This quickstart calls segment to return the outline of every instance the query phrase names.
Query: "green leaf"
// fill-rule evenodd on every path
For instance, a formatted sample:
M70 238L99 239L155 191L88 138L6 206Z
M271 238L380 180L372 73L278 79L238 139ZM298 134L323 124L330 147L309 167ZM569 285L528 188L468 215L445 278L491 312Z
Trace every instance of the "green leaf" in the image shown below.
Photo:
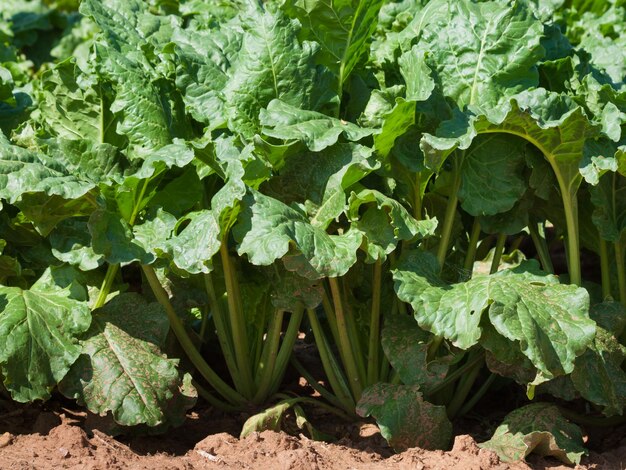
M591 201L594 207L592 219L594 224L597 228L600 235L603 239L612 242L626 242L626 177L620 175L616 172L611 172L604 175L596 186L590 187Z
M433 336L419 327L413 318L401 315L391 315L386 317L382 331L381 343L386 356L405 385L418 385L423 394L428 395L430 390L444 380L448 372L452 356L441 357L429 361L427 355Z
M105 260L109 263L113 264L124 263L129 263L133 261L138 261L144 264L148 264L154 260L152 255L146 252L144 248L134 239L131 228L126 221L116 214L110 211L103 209L98 209L91 214L88 224L88 228L92 238L92 246L93 250L96 254L103 255Z
M243 32L236 27L232 27L227 23L221 23L218 28L207 30L202 30L192 25L185 29L175 29L174 38L178 62L176 69L176 86L183 91L183 99L188 110L195 120L209 125L210 130L226 125L226 118L224 110L224 97L222 92L228 81L227 72L231 66L231 60L240 49Z
M188 223L182 230L166 242L165 247L174 264L180 269L192 274L201 273L209 273L212 269L212 257L219 251L221 243L220 228L214 212L206 210L188 213L178 223Z
M401 452L413 447L418 447L431 450L448 448L452 435L452 425L448 419L444 406L437 406L423 400L419 386L401 385L378 383L364 390L363 394L357 405L357 414L363 417L372 416L376 419L382 434L396 452Z
M82 353L59 387L67 397L75 398L94 412L103 415L110 411L117 423L127 426L141 424L155 426L164 422L168 414L185 414L185 407L175 410L167 409L170 403L177 402L183 382L183 374L177 370L178 360L167 358L159 348L164 342L169 329L169 322L163 308L157 303L149 304L137 294L124 294L115 298L100 309L95 311L91 328L81 337Z
M500 335L514 343L539 371L533 383L538 384L553 377L569 373L573 370L576 357L582 354L592 341L595 333L595 322L588 318L589 298L587 290L571 285L560 285L557 277L541 274L535 262L527 262L514 269L500 271L492 275L477 275L466 282L448 285L439 278L439 267L434 255L415 250L402 259L393 273L396 292L400 299L411 304L417 321L420 326L436 335L445 337L460 349L467 349L480 342L482 331L481 324L484 312L488 312L488 319Z
M71 217L89 216L95 208L94 197L90 194L72 200L68 200L56 195L49 196L41 193L25 193L15 205L21 209L25 217L32 222L37 231L44 236L48 235L58 223Z
M4 199L11 203L16 203L24 193L43 193L47 195L56 195L67 200L77 199L92 190L96 186L91 182L83 180L73 175L70 171L57 161L44 155L9 144L11 143L0 133L0 199Z
M145 4L136 0L102 2L91 0L81 2L80 12L84 15L92 18L102 31L102 37L96 44L97 73L112 84L115 95L109 109L118 119L116 132L128 138L132 157L143 158L155 150L167 145L175 137L184 137L188 134L190 127L184 113L182 98L171 83L163 79L163 74L156 66L162 59L155 58L155 46L169 41L172 34L174 17L152 15L147 13Z
M339 89L340 91L354 68L368 52L368 43L375 30L379 11L383 2L382 0L338 0L334 1L318 0L288 0L283 7L293 16L297 17L303 25L302 35L309 40L317 41L321 46L319 61L330 68L339 79Z
M255 432L261 432L267 430L271 430L277 432L281 431L281 423L285 412L291 408L293 400L285 400L247 419L242 428L239 438L242 439Z
M603 408L603 412L606 416L621 415L626 405L626 374L621 366L626 358L626 348L620 344L616 338L604 329L598 327L594 342L586 352L576 360L575 368L571 375L572 382L583 398Z
M231 129L249 139L259 130L259 113L262 108L266 108L273 99L279 99L291 106L306 109L311 109L313 102L312 98L317 74L314 63L315 46L309 42L298 43L297 35L299 26L297 21L291 20L281 12L259 11L250 10L242 17L244 33L241 49L235 62L228 72L228 80L223 91L225 99L225 111L228 118L228 124Z
M168 250L167 243L171 238L177 224L177 218L173 215L159 207L155 212L151 212L144 217L142 223L136 225L132 228L134 239L145 251L152 254L156 257L160 256Z
M279 175L272 178L265 186L267 194L287 204L296 203L303 203L308 213L312 218L311 225L325 228L346 210L346 191L373 171L378 169L380 165L369 148L356 144L335 144L321 153L306 152L288 160Z
M56 65L42 74L37 95L39 105L31 117L37 127L45 131L48 135L71 141L85 141L94 144L123 144L119 135L115 134L115 123L113 114L109 111L103 88L98 86L93 77L81 71L74 59L70 58Z
M528 144L524 141L510 136L495 134L477 137L463 159L461 170L461 185L458 195L462 208L473 216L492 215L510 210L514 205L524 194L527 187L523 172L525 168L525 148Z
M269 265L286 255L292 245L298 254L301 254L309 269L306 273L299 272L308 277L317 278L327 276L334 277L344 275L356 261L356 251L361 243L362 237L361 232L349 231L342 235L329 235L323 229L313 226L303 214L277 200L264 195L251 189L249 193L244 199L245 208L240 216L239 223L233 228L233 234L239 243L238 250L239 255L247 255L251 263L257 265ZM299 269L292 265L293 269L287 266L291 270Z
M352 223L352 228L363 232L365 248L368 262L372 262L376 260L384 260L396 247L399 241L405 241L425 238L434 234L437 226L437 219L428 219L419 221L415 220L399 202L386 196L378 191L366 189L357 193L352 193L349 199L349 209L348 213Z
M344 134L348 140L356 142L375 133L374 129L362 128L352 123L330 117L318 112L305 110L292 106L280 100L273 100L268 104L267 109L261 110L259 123L263 126L262 133L267 136L285 140L302 141L311 151L319 152L336 143L340 135Z
M321 304L324 292L323 285L318 281L307 279L295 272L288 271L275 265L267 268L266 276L270 279L273 287L271 294L271 301L273 306L277 309L283 309L287 311L292 311L299 302L306 308L313 309Z
M0 336L3 340L0 344L0 369L4 378L4 384L14 400L21 402L48 399L53 388L66 374L81 352L77 337L89 328L91 317L87 303L71 298L69 288L64 289L41 286L36 283L28 290L12 287L0 286Z
M91 181L98 184L104 183L109 184L120 183L123 179L123 173L126 162L119 152L118 148L108 144L100 144L87 140L71 140L60 138L42 139L38 140L39 147L50 157L62 164L72 174L86 181Z
M62 221L50 235L49 239L53 255L59 260L70 264L77 267L83 271L87 271L95 269L101 265L103 260L101 255L96 254L91 246L91 239L86 221L81 219L76 218Z
M479 110L476 115L464 115L457 113L454 119L441 124L436 135L425 134L420 144L425 156L426 166L438 172L447 156L456 148L463 150L468 149L477 135L484 133L500 133L516 135L526 140L535 146L550 163L558 178L564 185L562 189L575 192L582 179L579 169L583 156L583 151L586 140L595 134L596 130L585 116L584 112L567 97L541 89L519 94L508 102L490 110L488 115Z
M427 52L427 63L443 90L443 94L454 101L460 109L476 104L495 105L505 97L538 85L538 75L536 64L543 54L540 41L543 31L543 24L535 18L531 9L523 2L490 1L477 3L465 0L444 3L448 6L445 15L436 21L427 22L421 31L417 45L412 52L422 55Z
M505 462L513 462L521 460L533 452L543 456L552 456L569 465L579 464L582 456L588 454L583 445L583 436L580 428L564 419L555 405L544 403L535 403L516 410L505 417L504 423L497 428L492 438L479 446L494 451Z
M370 101L364 113L365 117L374 113L378 116L378 123L381 128L380 133L374 135L374 146L379 154L385 159L392 150L397 139L406 133L416 121L416 108L415 103L427 100L432 94L435 84L431 76L431 71L424 59L424 54L414 53L406 53L398 59L400 71L406 83L406 97L394 96L396 93L390 93L392 86L383 91L373 89Z

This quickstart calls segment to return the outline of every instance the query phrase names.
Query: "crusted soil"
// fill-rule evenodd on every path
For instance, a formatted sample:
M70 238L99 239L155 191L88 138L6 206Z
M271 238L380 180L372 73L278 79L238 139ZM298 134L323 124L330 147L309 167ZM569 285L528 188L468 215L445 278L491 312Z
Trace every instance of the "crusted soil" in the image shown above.
M331 423L330 417L325 417L325 431L333 431L337 441L330 443L314 441L302 435L297 436L269 431L253 434L241 440L236 437L245 416L227 416L209 408L191 413L184 425L163 435L114 438L99 430L107 424L83 412L67 410L59 405L55 411L31 406L19 407L0 416L0 470L61 469L109 470L124 469L253 469L278 470L305 469L309 470L384 469L459 469L468 470L515 469L569 469L555 460L532 457L527 461L510 464L502 463L494 453L479 448L474 438L466 434L458 435L451 450L446 452L411 449L395 455L382 438L377 427L370 423L355 424ZM624 431L616 430L610 435L617 447L600 453L592 452L576 469L626 469L626 442L618 436Z

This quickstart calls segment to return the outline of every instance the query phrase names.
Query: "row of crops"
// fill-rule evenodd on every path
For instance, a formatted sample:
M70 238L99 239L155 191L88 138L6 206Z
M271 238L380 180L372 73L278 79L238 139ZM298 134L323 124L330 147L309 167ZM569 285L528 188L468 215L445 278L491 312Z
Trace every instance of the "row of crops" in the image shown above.
M372 416L393 448L447 448L452 439L452 421L470 412L485 395L514 387L524 390L528 403L510 414L486 446L507 459L520 459L535 447L573 464L585 453L579 424L619 423L626 404L625 340L626 310L626 3L621 0L369 0L275 0L3 0L0 7L0 373L0 394L19 402L46 400L57 392L125 427L162 429L181 423L198 396L225 411L264 410L247 422L242 433L279 425L282 414L292 412L304 431L320 437L305 411L315 405L349 419ZM316 376L291 353L301 331L316 346L325 376ZM282 381L287 367L295 368L321 398L285 394Z

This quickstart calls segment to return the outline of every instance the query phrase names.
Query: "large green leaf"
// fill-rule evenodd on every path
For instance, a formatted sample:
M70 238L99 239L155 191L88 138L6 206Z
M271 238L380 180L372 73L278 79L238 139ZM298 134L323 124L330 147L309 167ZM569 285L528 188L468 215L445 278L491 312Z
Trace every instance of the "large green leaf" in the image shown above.
M479 446L494 451L504 462L513 462L521 460L531 453L534 452L542 456L552 456L570 465L579 464L582 456L588 454L583 445L583 435L579 427L563 418L555 405L544 403L535 403L516 410L511 413L504 419L504 423L497 428L492 438Z
M50 196L42 193L25 193L15 205L21 209L25 217L33 223L33 225L41 235L47 236L59 222L71 217L88 216L95 210L95 203L91 193L76 199L69 200L54 194Z
M174 410L168 408L171 403L185 403L178 399L183 383L183 374L177 370L178 360L168 358L160 351L169 330L169 322L163 308L157 303L149 304L137 294L124 294L117 297L95 312L91 327L81 338L82 353L59 387L65 395L76 399L94 412L103 415L110 411L118 424L129 425L146 424L150 426L159 425L172 415L184 415L185 407Z
M38 96L39 105L31 117L39 127L49 135L72 141L78 140L101 144L105 143L116 144L123 144L119 135L115 135L115 123L113 114L109 111L104 88L95 83L94 78L81 71L73 59L67 59L51 69L44 72L39 83Z
M72 218L59 224L51 234L49 238L53 254L57 259L75 266L84 271L95 269L101 265L103 261L102 256L95 253L91 245L91 239L86 221L79 218Z
M221 23L218 29L203 30L193 25L185 29L175 28L174 39L178 61L176 65L176 86L183 91L183 99L189 112L197 121L207 124L212 129L224 126L226 122L226 117L224 111L224 97L222 92L228 81L227 72L231 66L231 60L240 49L243 32L235 27L231 27L226 23Z
M308 214L312 217L311 224L317 226L325 228L346 210L346 193L351 187L380 166L370 149L358 144L343 143L334 145L321 153L305 152L294 158L288 159L280 173L269 181L266 186L268 195L272 196L288 204L295 203L304 204Z
M319 60L331 69L339 79L339 89L340 91L354 68L368 52L368 44L377 24L378 13L383 3L383 0L288 0L282 5L290 14L298 18L303 25L302 37L320 43L321 49L319 56Z
M406 84L405 91L405 96L397 96L398 91L392 87L382 90L373 90L366 109L363 114L369 123L381 127L380 132L374 135L374 146L379 155L384 158L388 156L394 146L396 139L405 134L416 121L416 108L415 103L427 100L431 95L436 84L431 77L431 71L424 59L424 54L416 53L402 55L398 61L400 72ZM373 120L372 117L378 118Z
M212 257L219 251L221 243L219 223L214 212L209 210L187 213L178 223L188 223L182 230L165 243L165 248L173 263L181 270L194 274L202 272L207 273L212 270Z
M524 195L527 186L523 172L525 168L525 152L526 142L511 136L493 134L476 138L471 148L467 151L461 167L461 185L458 194L463 209L474 216L491 215L510 210L519 199Z
M469 148L477 135L485 133L496 133L511 134L525 139L537 148L549 162L557 176L563 190L575 192L582 180L579 168L583 159L585 141L596 134L596 130L585 116L584 111L566 96L538 89L533 91L521 93L514 98L498 107L490 109L487 114L477 108L474 114L456 114L454 118L441 124L435 135L425 134L420 144L425 156L427 166L435 171L439 170L445 159L456 149L465 150Z
M0 133L0 199L4 199L11 203L17 202L24 193L43 193L47 195L56 195L68 200L77 199L86 194L95 187L94 183L76 177L64 166L56 160L39 153L30 151L10 144L4 136Z
M116 131L129 139L131 157L143 157L171 142L173 137L184 137L188 134L190 127L184 113L182 98L171 82L167 81L157 66L162 59L155 57L159 52L154 46L169 41L173 30L174 17L156 16L147 12L147 5L137 0L124 1L112 0L105 2L86 0L81 3L81 13L93 19L102 30L101 38L96 43L97 72L105 80L111 83L114 93L110 109L118 119Z
M302 109L311 109L317 74L314 63L315 46L309 42L299 43L297 36L299 26L297 21L291 20L282 12L250 10L242 18L245 32L241 48L236 60L228 72L228 80L223 91L225 99L225 110L230 128L249 139L259 130L259 112L274 99L279 99L288 104Z
M410 53L427 54L427 62L442 89L445 96L451 98L460 109L476 104L495 105L503 98L539 84L536 65L543 52L539 42L544 28L525 2L489 1L476 3L468 0L448 1L445 15L437 21L430 21L421 30L417 45Z
M72 299L71 289L35 284L28 290L12 287L0 286L0 337L4 338L0 344L0 366L4 380L4 384L14 400L24 402L47 399L55 385L64 377L81 352L77 337L89 328L91 317L87 302Z
M238 251L240 255L247 255L251 263L258 265L268 265L281 258L289 252L291 245L295 248L297 254L301 254L310 269L306 277L343 276L356 261L356 252L363 237L359 231L350 231L341 235L329 235L322 229L312 225L306 216L281 202L256 191L251 190L244 200L245 209L240 216L239 222L232 231L239 243Z
M399 375L404 385L418 385L421 392L427 395L431 389L441 383L445 378L448 371L452 356L437 358L429 361L427 357L429 346L434 338L433 335L421 329L412 317L401 315L391 315L386 317L382 331L381 341L383 349L393 368Z
M273 100L268 104L267 109L261 110L260 123L263 127L263 135L290 141L303 141L311 151L319 152L336 143L340 135L344 134L349 141L357 141L375 133L374 129L362 128L352 123L330 117L318 112L303 110L278 100Z
M437 226L437 219L415 220L399 202L375 190L364 189L357 193L353 192L350 197L348 214L352 222L352 228L363 232L365 249L369 263L378 260L384 261L389 254L396 248L398 242L424 238L434 234Z
M122 263L129 263L133 261L139 261L147 265L154 260L153 256L148 252L134 239L131 228L128 223L114 212L103 209L98 209L91 214L88 224L88 228L92 239L91 245L95 253L103 256L106 261L113 264Z
M444 406L437 406L423 400L419 386L399 385L383 383L378 383L366 389L357 405L357 413L363 417L372 416L376 419L382 434L396 452L401 452L412 447L419 447L425 449L443 449L447 448L452 437L452 425L448 419Z
M538 384L553 377L569 373L573 370L576 357L582 354L591 343L595 334L595 323L588 317L589 297L586 290L575 286L559 284L557 277L545 275L538 271L536 263L527 262L514 269L503 270L492 275L477 275L466 282L448 285L439 278L439 267L432 254L415 250L405 257L393 272L396 291L400 299L411 304L417 321L421 327L435 334L449 339L455 346L465 349L479 343L482 335L481 321L486 321L483 314L488 311L488 319L498 333L512 342L511 346L518 347L539 371L533 383ZM499 351L492 351L497 356Z

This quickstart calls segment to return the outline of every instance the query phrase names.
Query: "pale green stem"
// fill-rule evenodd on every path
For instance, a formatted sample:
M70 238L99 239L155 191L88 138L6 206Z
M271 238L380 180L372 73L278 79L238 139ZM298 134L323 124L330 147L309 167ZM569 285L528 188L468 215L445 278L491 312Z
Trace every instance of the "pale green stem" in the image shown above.
M293 406L298 403L304 403L319 407L324 409L349 422L351 422L354 420L354 416L350 416L343 412L343 411L314 398L308 397L296 397L294 398L286 394L282 393L278 393L274 396L283 400L291 406Z
M461 183L460 168L464 155L462 152L461 156L454 158L454 164L453 168L454 176L454 180L448 200L441 233L437 255L438 263L439 261L440 270L443 270L456 214L458 202L458 193Z
M340 289L337 278L328 278L334 303L334 308L337 324L337 328L340 341L338 345L346 371L351 390L356 401L360 399L363 388L358 371L357 363L353 353L351 342L348 331Z
M468 413L478 402L486 393L489 389L492 384L495 380L497 376L493 373L491 373L481 386L463 406L459 411L457 416L462 416Z
M623 244L618 241L614 243L615 255L616 260L617 264L617 273L619 290L620 300L622 304L626 307L626 268L625 266L626 262Z
M337 361L331 351L331 348L315 313L314 309L307 309L307 316L312 329L322 364L330 385L343 408L347 410L354 410L355 404L354 400L350 392L350 388Z
M414 184L413 212L414 218L419 221L422 220L422 205L421 182L421 172L417 172Z
M294 367L313 389L323 398L335 406L353 415L355 411L355 405L350 401L349 395L347 403L342 402L340 399L316 381L315 379L295 357L291 357L291 362Z
M193 380L192 382L194 387L197 391L199 396L206 400L209 404L222 411L227 412L234 412L241 411L239 407L232 405L221 400L216 397L210 392L198 383L197 381Z
M142 269L155 296L158 302L162 305L166 312L172 329L180 344L192 363L198 371L211 386L227 400L236 405L244 404L247 400L240 394L220 378L206 362L193 343L186 331L184 326L178 317L170 301L167 293L160 283L152 266L148 265L142 265Z
M220 300L217 297L211 273L204 274L205 289L212 309L213 319L217 333L218 340L228 369L236 388L240 390L242 386L242 383L234 354L234 350L231 339L232 339L231 333L224 314Z
M266 333L266 340L263 345L261 356L256 373L255 382L257 386L253 402L258 403L262 403L267 397L266 395L270 387L272 381L274 368L276 363L276 357L278 353L281 332L284 315L284 310L281 309L276 311L270 320L269 326Z
M273 372L271 386L268 395L275 392L279 388L288 365L289 361L293 354L293 349L299 333L301 324L304 314L304 307L300 303L292 313L277 356Z
M427 352L427 360L430 361L434 360L439 349L442 343L444 338L441 336L434 335L432 343L429 346Z
M475 261L477 248L480 235L481 229L480 223L478 217L475 217L474 220L470 236L468 248L464 264L464 269L471 274L473 270L473 266Z
M95 304L94 309L100 308L104 305L113 285L114 281L119 269L120 265L118 264L109 264L107 270L106 274Z
M579 286L582 284L582 275L580 261L579 234L578 225L578 204L576 194L571 194L563 192L564 188L561 188L564 206L567 231L567 255L570 279L571 284Z
M231 263L226 241L223 240L220 247L220 253L223 267L227 296L228 307L232 336L232 340L237 366L242 383L242 389L240 390L247 398L252 398L254 394L253 381L249 355L249 347L245 321L243 313L240 307L239 291L235 272Z
M498 235L494 255L490 269L490 274L493 274L497 272L504 250L506 239L508 235L501 233Z
M430 390L427 397L431 397L448 386L468 372L471 369L478 363L482 361L484 357L484 351L482 351L473 357L469 357L466 363L461 366L457 369L449 373L444 380Z
M610 266L608 250L608 246L607 242L603 238L599 237L599 249L601 272L601 278L603 299L606 299L612 296L612 291L610 271Z
M356 321L350 303L340 301L344 309L344 317L347 328L348 337L352 339L350 343L352 348L353 356L356 360L357 370L359 374L360 383L364 386L367 380L367 368L365 354L364 354L361 342L362 336L357 328ZM349 298L348 288L346 282L340 282L343 289L343 299Z
M380 368L380 318L381 296L382 274L382 264L379 258L374 264L373 269L372 298L372 306L371 310L368 355L367 384L372 385L379 381L378 375Z
M334 309L328 295L326 288L324 288L323 293L322 301L322 305L323 309L326 314L327 321L333 337L335 344L339 344L340 342L339 333L338 333L336 316L334 312Z
M119 264L109 264L106 274L97 299L94 308L99 308L104 305L113 285L116 276L120 266ZM129 220L129 224L131 227L135 224L139 211L140 204L145 194L150 179L145 179L142 185L138 200L135 200L134 206Z
M453 398L449 405L447 407L447 413L449 418L452 419L457 416L459 411L465 402L469 393L479 374L482 367L482 360L473 364L473 365L461 379L458 385ZM472 354L470 352L470 360Z
M554 270L545 236L543 225L539 222L531 221L528 228L543 270L549 274L553 274Z

